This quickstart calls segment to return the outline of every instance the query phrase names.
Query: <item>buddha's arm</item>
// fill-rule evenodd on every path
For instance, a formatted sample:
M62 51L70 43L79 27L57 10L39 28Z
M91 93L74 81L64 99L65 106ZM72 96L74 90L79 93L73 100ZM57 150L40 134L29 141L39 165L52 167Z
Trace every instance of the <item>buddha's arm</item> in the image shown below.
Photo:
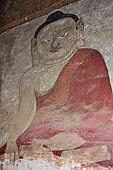
M14 147L16 147L15 143L18 137L28 128L32 121L34 117L36 110L36 103L34 93L33 78L32 74L30 78L29 73L28 71L28 73L24 75L21 81L20 86L19 103L19 107L18 111L13 117L9 131L9 137L7 143L7 147L6 152L14 152L16 148Z

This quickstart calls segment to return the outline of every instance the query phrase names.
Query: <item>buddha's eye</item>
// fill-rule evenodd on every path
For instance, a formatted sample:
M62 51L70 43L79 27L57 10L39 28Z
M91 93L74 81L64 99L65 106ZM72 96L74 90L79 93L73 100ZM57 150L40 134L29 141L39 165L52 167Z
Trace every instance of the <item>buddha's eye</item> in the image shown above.
M45 43L52 41L49 39L44 39L43 42L47 42Z
M64 36L66 36L70 33L68 32L66 32L65 31Z
M70 32L65 32L65 33L59 36L59 38L63 38L67 36L69 33Z

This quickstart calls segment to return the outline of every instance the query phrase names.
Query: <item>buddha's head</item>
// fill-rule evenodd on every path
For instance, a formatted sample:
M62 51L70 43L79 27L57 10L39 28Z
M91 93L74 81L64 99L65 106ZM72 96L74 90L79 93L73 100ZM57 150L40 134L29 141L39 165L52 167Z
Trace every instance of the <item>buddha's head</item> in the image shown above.
M52 13L42 25L36 30L34 37L36 43L35 44L37 48L37 52L39 56L39 62L42 63L50 63L50 64L59 62L66 59L67 58L78 49L83 46L85 45L84 40L84 25L82 20L78 18L79 17L73 14L64 14L64 13L60 11L55 11L57 12Z

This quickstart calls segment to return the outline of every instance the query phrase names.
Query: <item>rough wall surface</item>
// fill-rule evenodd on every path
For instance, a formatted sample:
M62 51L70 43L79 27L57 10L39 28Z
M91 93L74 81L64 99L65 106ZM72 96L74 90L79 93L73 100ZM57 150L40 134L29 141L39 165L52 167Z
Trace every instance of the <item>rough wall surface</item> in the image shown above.
M0 35L0 57L1 79L1 89L2 87L1 96L1 112L0 116L2 117L6 114L13 114L17 111L18 107L18 95L19 83L20 79L25 72L31 67L31 39L33 36L35 31L40 24L44 22L47 16L45 16L31 22L13 29L4 33ZM69 13L73 13L78 15L83 18L85 25L85 29L86 47L90 47L98 50L102 53L108 69L109 73L110 81L113 90L113 0L96 0L92 1L88 0L82 0L72 4L60 9L63 11ZM44 169L42 162L35 165L29 161L30 167L34 170L37 168L39 170ZM44 165L46 170L56 169L51 165L47 167L46 162ZM76 167L73 164L71 168L67 167L59 168L69 170ZM10 167L4 166L4 169L15 169L15 167ZM25 170L24 162L21 167L22 170ZM8 127L5 128L6 132Z

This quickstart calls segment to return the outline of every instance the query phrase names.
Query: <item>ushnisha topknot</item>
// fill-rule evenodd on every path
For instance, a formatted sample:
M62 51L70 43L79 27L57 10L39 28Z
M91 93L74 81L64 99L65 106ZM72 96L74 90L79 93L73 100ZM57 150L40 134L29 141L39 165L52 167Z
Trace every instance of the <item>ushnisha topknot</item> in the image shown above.
M42 28L43 28L47 25L54 22L63 18L72 18L76 23L78 19L79 19L77 15L74 14L70 14L64 13L61 11L56 11L54 12L48 16L47 20L41 25L38 27L34 35L34 38L37 38L38 34Z

